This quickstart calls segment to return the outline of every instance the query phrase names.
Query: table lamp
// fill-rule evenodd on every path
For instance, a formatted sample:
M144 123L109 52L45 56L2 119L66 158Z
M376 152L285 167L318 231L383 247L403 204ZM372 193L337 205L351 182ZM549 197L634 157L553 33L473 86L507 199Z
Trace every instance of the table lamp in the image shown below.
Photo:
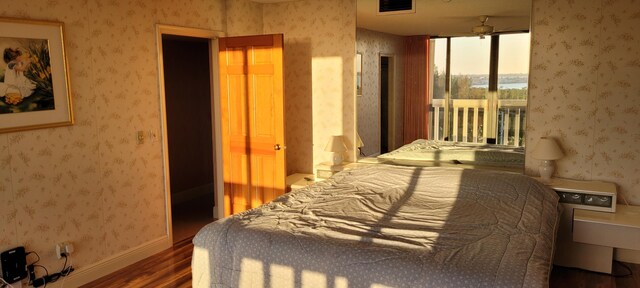
M347 151L346 145L344 144L343 137L342 135L335 135L337 136L332 136L331 138L325 147L324 151L333 153L332 161L332 165L339 165L342 163L343 159L343 153Z
M359 151L359 153L361 156L365 156L365 155L362 151L362 147L364 147L365 146L358 132L356 132L356 138L357 136L356 142L356 146Z
M546 183L550 183L554 172L555 168L554 160L561 159L564 155L562 151L554 139L546 137L541 137L532 152L532 157L538 159L543 160L539 167L539 171L541 178L542 182Z

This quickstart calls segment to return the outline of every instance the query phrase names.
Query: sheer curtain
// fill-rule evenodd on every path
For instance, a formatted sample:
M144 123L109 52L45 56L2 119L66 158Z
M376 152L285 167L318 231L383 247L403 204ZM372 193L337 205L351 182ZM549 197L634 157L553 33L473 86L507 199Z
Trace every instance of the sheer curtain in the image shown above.
M418 139L425 139L429 136L428 131L429 77L429 36L409 36L405 38L405 75L404 124L404 143L406 144Z

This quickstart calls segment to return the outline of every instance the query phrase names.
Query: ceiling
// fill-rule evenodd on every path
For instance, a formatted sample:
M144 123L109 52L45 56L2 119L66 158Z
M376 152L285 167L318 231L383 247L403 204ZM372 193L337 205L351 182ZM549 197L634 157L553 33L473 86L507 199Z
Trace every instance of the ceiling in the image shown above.
M479 15L489 15L487 25L495 26L495 32L506 31L528 31L530 26L531 0L416 0L416 12L411 14L377 15L378 0L357 0L357 27L377 31L404 36L413 35L450 36L472 35L471 30L473 26L480 25Z
M297 0L251 0L254 2L266 4L276 3L285 2L290 2L295 1Z

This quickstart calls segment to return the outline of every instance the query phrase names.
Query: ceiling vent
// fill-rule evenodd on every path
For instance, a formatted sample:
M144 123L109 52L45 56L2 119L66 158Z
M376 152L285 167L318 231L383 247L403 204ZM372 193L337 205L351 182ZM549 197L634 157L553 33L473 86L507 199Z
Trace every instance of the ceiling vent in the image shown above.
M415 0L378 0L378 14L385 14L383 15L392 14L398 14L415 13Z

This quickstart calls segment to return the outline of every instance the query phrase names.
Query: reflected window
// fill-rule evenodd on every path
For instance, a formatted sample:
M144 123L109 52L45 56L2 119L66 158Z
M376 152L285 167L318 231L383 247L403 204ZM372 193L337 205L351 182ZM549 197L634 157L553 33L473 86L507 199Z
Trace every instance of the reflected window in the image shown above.
M481 39L477 37L453 37L432 39L430 53L432 74L430 121L430 139L477 143L492 143L516 146L524 146L524 138L526 118L526 105L528 90L529 53L530 37L529 33L495 35Z

